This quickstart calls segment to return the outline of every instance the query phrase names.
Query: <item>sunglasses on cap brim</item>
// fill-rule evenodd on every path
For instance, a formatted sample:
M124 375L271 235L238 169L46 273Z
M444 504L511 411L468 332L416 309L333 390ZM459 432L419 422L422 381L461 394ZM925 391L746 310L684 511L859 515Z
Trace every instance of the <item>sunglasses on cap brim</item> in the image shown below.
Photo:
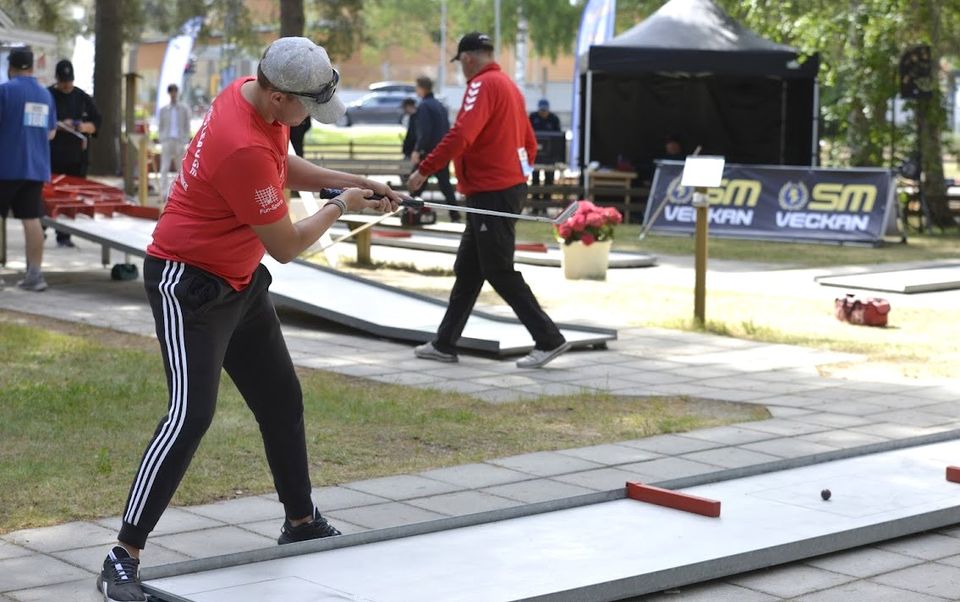
M335 95L340 79L340 75L336 69L332 69L333 76L331 80L322 86L318 91L312 92L301 92L281 89L270 83L270 88L275 91L296 96L307 98L319 104L324 104L330 102ZM261 77L269 83L269 81L258 66L258 70Z

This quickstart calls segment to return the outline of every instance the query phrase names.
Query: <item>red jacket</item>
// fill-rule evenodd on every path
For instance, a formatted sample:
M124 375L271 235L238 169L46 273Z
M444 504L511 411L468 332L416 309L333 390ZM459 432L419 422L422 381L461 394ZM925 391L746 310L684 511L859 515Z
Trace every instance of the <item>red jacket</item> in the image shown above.
M521 167L521 154L525 150L527 164L533 166L537 147L535 136L526 113L524 99L519 89L502 71L498 63L490 63L468 81L462 105L455 123L433 151L420 164L418 170L422 175L431 175L453 159L460 192L467 195L483 192L503 190L528 181Z

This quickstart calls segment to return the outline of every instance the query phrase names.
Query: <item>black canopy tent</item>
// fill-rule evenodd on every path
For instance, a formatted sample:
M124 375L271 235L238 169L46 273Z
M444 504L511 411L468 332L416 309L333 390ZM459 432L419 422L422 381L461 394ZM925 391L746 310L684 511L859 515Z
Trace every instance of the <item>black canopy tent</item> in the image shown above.
M610 167L628 159L641 173L652 171L653 161L664 156L664 140L669 134L678 138L686 154L701 145L703 154L722 154L730 163L812 165L817 163L818 86L816 78L820 61L816 55L803 59L795 49L763 39L734 21L710 0L670 0L654 14L608 43L591 46L581 78L583 124L581 133L582 166L594 161Z

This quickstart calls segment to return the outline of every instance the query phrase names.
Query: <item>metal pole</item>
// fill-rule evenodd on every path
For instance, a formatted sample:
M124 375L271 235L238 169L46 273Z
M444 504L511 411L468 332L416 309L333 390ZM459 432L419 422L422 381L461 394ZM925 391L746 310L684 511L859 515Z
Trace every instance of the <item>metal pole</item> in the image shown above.
M137 96L137 73L125 73L125 86L126 90L124 123L125 159L123 163L124 189L126 194L130 195L134 194L134 167L137 161L136 146L131 138L135 128L135 112Z
M499 62L499 55L501 44L501 0L495 0L494 4L495 16L495 38L494 59Z
M787 80L781 80L781 96L780 147L780 165L787 165L786 157L785 157L787 142L786 140L787 136L786 127L787 129L787 107L788 85Z
M811 159L811 166L817 166L819 163L819 144L818 140L819 132L819 83L815 77L813 84L813 117Z
M581 150L584 158L583 162L584 168L584 195L589 198L590 184L589 178L591 155L591 146L590 142L591 134L592 100L592 81L593 73L589 69L586 74L586 95L585 114L583 122L584 134L583 147Z
M446 77L446 67L449 60L446 54L447 40L447 4L446 0L441 0L440 33L440 59L438 73L437 92L441 97L444 93Z
M515 82L523 95L526 91L527 45L528 22L524 14L522 2L519 2L517 8L517 34L515 48Z
M697 188L694 195L693 204L696 209L695 248L695 299L694 316L696 324L702 328L705 324L705 307L708 234L709 204L705 188Z

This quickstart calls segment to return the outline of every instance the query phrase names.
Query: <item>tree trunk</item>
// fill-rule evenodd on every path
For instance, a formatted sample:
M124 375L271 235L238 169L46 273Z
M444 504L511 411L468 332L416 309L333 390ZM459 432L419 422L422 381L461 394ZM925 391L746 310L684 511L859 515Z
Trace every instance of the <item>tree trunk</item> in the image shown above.
M280 37L298 36L297 37L303 36L305 25L304 4L303 0L280 0Z
M925 23L929 32L931 52L930 61L933 94L931 98L919 100L917 104L918 122L920 129L920 145L922 156L923 179L921 185L933 225L941 228L954 225L950 210L944 177L941 133L946 124L946 115L943 104L943 96L940 78L940 8L938 2L927 0L921 4L918 15L927 20L933 20Z
M122 18L125 0L96 0L95 31L94 100L102 116L102 122L95 139L91 142L90 157L90 173L105 175L118 175L120 166L119 155L121 124L121 112L123 28Z
M945 113L942 103L942 95L937 85L932 98L919 100L917 106L922 158L923 181L921 185L933 225L941 228L954 225L949 206L944 175L941 136L941 132L945 119Z

